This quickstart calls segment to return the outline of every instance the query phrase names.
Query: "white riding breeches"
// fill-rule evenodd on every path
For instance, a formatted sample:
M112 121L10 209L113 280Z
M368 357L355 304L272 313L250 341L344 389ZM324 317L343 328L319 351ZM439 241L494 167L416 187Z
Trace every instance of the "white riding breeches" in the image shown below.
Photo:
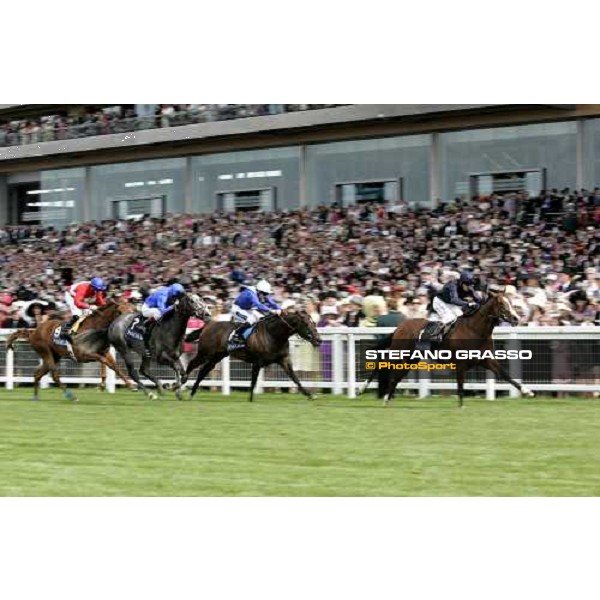
M232 316L235 323L246 323L250 325L253 325L259 321L263 316L260 312L253 309L247 310L243 309L238 306L234 304L231 311Z
M72 315L79 317L86 316L91 311L84 309L82 309L76 306L74 297L67 291L65 294L65 301Z
M161 312L158 308L150 307L144 303L141 309L141 313L143 317L147 318L151 318L155 320L159 320L161 316Z
M446 325L454 321L459 317L463 315L463 312L461 308L455 305L449 304L445 302L438 297L435 297L433 301L433 308L440 321Z

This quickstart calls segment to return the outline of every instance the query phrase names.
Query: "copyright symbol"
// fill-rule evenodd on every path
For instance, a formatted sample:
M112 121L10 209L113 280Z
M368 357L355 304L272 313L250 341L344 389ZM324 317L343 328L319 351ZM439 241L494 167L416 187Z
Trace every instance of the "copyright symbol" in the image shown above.
M372 362L367 362L366 365L365 364L367 370L374 370L376 367L376 363Z

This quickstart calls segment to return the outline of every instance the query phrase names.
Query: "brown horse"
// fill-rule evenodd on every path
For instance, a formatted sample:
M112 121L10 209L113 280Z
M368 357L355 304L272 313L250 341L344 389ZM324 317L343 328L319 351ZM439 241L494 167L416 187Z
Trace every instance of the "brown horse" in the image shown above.
M104 371L106 366L114 370L130 389L133 387L131 380L124 374L109 351L110 347L107 332L108 327L118 316L135 310L131 304L110 302L100 307L82 321L77 334L73 339L73 350L78 363L98 361ZM62 321L53 319L40 324L36 329L20 329L9 336L6 341L7 350L13 350L15 341L19 339L27 340L43 361L41 365L34 375L34 400L38 400L40 381L45 374L50 372L55 384L61 388L65 397L73 401L77 400L73 393L61 382L58 368L58 364L63 357L71 357L66 346L55 343L55 331L62 325Z
M292 366L289 354L289 338L296 334L317 347L321 344L321 339L312 318L304 311L287 310L278 315L270 315L258 322L255 330L248 339L245 348L233 351L231 355L252 365L251 387L249 401L253 400L254 391L260 370L271 364L279 364L302 393L310 399L315 397L301 385ZM186 375L190 374L195 368L201 366L192 389L191 396L195 394L200 383L218 363L230 354L227 350L229 337L235 327L232 322L212 321L201 330L199 336L195 331L186 338L190 342L198 338L198 353L188 364Z
M514 325L518 324L519 318L507 297L502 293L490 293L487 299L479 309L472 313L459 318L447 337L435 347L439 350L448 350L452 352L466 349L484 351L493 350L492 331L502 320ZM497 377L510 383L526 396L532 397L536 395L525 386L512 379L506 370L493 358L467 360L455 360L459 405L463 408L464 386L466 372L475 367L481 366L492 371ZM421 331L428 322L424 319L409 319L401 323L391 336L391 342L386 347L392 350L401 350L414 351ZM386 373L386 388L384 392L384 406L389 403L399 382L408 374L409 370L399 370ZM364 392L373 378L376 371L372 371L368 379L363 385L359 394Z

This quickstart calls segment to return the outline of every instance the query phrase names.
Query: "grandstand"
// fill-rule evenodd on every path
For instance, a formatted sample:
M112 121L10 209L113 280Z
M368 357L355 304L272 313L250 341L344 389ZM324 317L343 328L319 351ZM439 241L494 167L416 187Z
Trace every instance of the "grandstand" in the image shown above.
M363 301L367 296L382 295L390 308L410 317L425 316L428 286L439 286L465 267L473 270L486 285L505 285L528 325L594 325L600 317L600 247L596 233L600 218L600 168L600 105L1 105L0 110L0 244L5 248L0 273L0 325L24 326L21 303L37 296L60 306L64 286L71 276L89 276L88 269L110 280L113 292L127 294L175 278L199 292L213 294L224 313L241 282L269 276L281 298L307 301L321 325L375 325Z
M600 105L189 105L92 106L72 105L0 105L0 224L60 225L147 213L157 217L169 212L205 213L217 210L283 210L339 203L346 205L370 200L430 207L459 197L524 190L535 196L545 189L591 189L600 179Z

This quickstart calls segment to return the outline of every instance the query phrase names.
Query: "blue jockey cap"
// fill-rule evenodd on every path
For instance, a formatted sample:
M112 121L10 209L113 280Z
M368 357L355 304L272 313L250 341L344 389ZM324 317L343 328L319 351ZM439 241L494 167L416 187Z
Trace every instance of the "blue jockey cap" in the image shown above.
M474 277L472 273L468 271L463 271L460 276L460 282L463 283L468 284L472 284L474 281Z
M107 286L103 279L99 277L95 277L91 279L90 283L93 288L99 291L105 291L107 288Z
M172 297L181 294L183 294L185 290L184 290L183 286L179 283L175 283L171 285L170 285L168 289L169 291L169 296Z

